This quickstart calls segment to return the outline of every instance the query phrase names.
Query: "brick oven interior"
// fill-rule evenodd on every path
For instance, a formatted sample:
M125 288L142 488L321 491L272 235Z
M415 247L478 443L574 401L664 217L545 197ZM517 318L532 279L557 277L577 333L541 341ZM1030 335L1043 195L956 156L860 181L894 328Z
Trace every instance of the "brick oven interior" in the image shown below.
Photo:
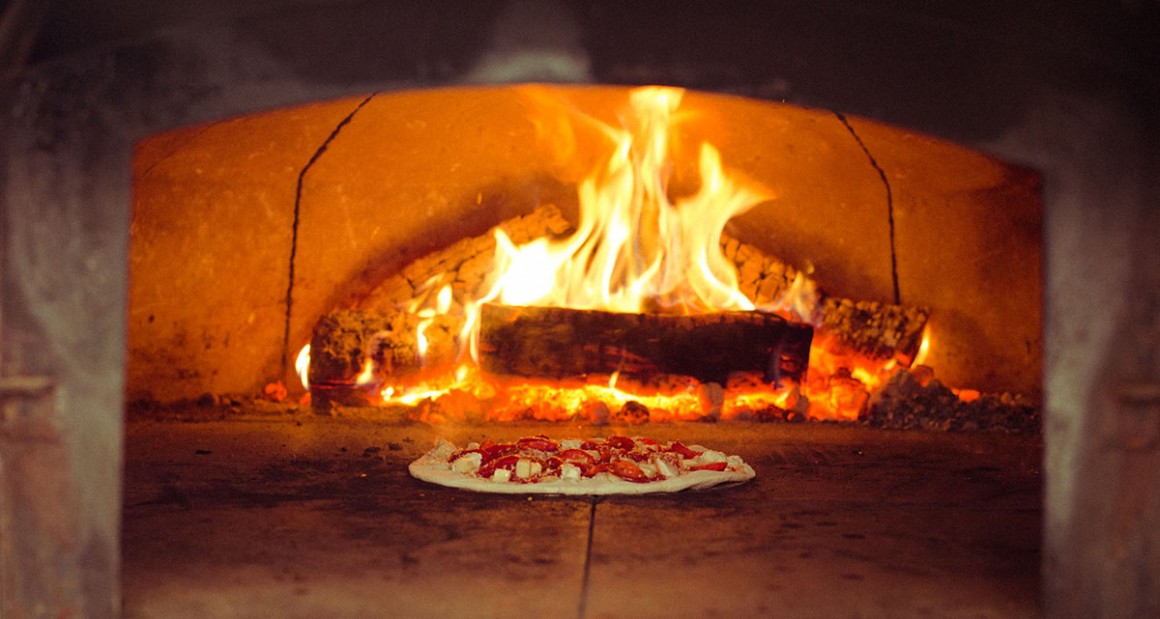
M1155 5L1050 10L1030 2L1002 12L796 3L764 7L510 1L493 5L276 2L237 7L217 2L203 13L126 5L116 16L64 1L39 7L18 0L4 8L4 160L0 325L0 613L133 617L447 615L921 617L1150 616L1160 609L1156 523L1160 520L1158 283L1155 126L1156 78L1139 61L1155 50ZM1020 394L1045 421L1041 433L875 429L864 423L663 422L639 425L531 421L422 423L379 410L316 414L301 398L290 362L320 314L345 305L410 262L550 201L569 209L576 177L543 158L512 83L556 83L575 100L606 106L633 84L683 85L728 159L782 196L740 219L730 232L793 263L814 265L821 283L851 298L932 306L932 331L946 336L929 363L949 385ZM431 486L410 478L405 468L440 436L458 443L541 433L556 437L626 433L712 444L752 462L758 479L735 488L655 497L586 498L490 496ZM262 390L281 381L289 398Z

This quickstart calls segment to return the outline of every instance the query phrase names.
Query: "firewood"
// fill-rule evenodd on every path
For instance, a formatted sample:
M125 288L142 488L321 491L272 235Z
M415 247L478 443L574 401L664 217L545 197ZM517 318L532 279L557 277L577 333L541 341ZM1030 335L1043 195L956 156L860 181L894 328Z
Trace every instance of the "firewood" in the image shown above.
M480 363L483 370L496 374L548 378L563 378L619 372L622 376L645 378L654 375L687 375L705 382L724 383L733 372L758 372L770 382L785 378L801 382L806 372L813 329L808 325L791 323L776 315L757 312L729 312L695 315L636 314L549 307L514 307L486 303L481 310Z
M354 406L363 405L374 399L364 389L372 389L387 377L403 378L424 368L450 365L455 359L456 351L454 339L462 325L462 320L449 316L435 316L423 333L428 342L426 355L420 355L417 332L422 318L406 311L374 312L359 310L338 310L325 315L316 323L311 342L311 360L308 378L313 392L312 403L316 410L327 410L332 403ZM358 385L358 379L369 361L373 372L366 385Z
M763 252L754 246L739 241L726 233L721 237L721 248L726 258L735 265L737 272L739 290L759 307L771 305L779 301L793 286L795 279L799 277L799 271L782 261Z
M897 359L907 365L912 362L920 347L924 330L931 311L927 308L828 297L823 299L816 313L820 321L819 331L831 336L831 346L837 346L836 352L855 353L876 360Z
M856 354L873 359L882 360L894 358L908 365L917 353L931 311L926 307L853 300L828 295L825 290L816 290L816 297L798 305L808 313L807 319L818 327L818 331L827 335L826 345L838 354ZM807 276L776 258L766 254L756 247L741 242L727 235L722 236L722 250L737 268L739 289L760 308L785 303L783 296L793 289L796 280ZM805 289L816 289L816 285L811 282Z
M420 296L445 284L451 285L457 301L479 297L493 267L496 243L494 234L496 229L502 229L514 243L521 244L543 237L561 236L570 231L571 225L555 205L544 205L527 214L507 220L482 235L463 239L450 246L427 255L407 265L398 273L388 278L357 304L362 309L377 311L390 311L406 306Z

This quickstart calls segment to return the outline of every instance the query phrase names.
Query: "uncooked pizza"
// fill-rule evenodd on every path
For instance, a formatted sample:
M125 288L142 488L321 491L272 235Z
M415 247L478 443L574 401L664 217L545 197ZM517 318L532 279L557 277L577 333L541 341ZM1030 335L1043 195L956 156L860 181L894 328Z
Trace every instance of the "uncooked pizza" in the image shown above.
M678 441L663 442L643 437L610 436L606 438L553 440L543 436L532 436L509 442L481 441L461 448L442 440L430 451L409 465L409 471L415 478L439 485L481 492L524 494L604 495L670 492L742 483L754 477L755 471L737 455L730 455L698 445L685 445Z

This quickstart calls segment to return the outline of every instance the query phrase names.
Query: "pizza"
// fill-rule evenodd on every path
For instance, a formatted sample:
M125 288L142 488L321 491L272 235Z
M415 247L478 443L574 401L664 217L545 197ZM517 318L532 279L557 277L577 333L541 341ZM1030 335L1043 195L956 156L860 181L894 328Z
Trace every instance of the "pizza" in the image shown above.
M409 465L410 474L417 479L444 486L482 492L524 494L600 495L670 492L742 483L755 477L755 471L737 455L730 455L698 445L685 445L678 441L662 442L643 437L611 436L606 438L554 440L541 435L505 442L486 440L460 448L442 439L434 448Z

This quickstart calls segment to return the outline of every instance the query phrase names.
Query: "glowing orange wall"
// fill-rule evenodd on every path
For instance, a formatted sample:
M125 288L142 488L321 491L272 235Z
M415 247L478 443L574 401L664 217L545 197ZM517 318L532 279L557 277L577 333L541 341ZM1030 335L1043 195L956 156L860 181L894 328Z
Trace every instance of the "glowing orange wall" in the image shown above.
M591 132L576 132L575 151L561 152L568 142L542 139L551 124L533 124L532 105L544 98L536 89L500 87L391 93L281 110L166 133L140 141L135 152L127 395L168 401L207 394L252 393L272 379L292 380L282 366L287 290L299 176L309 161L299 197L289 355L305 342L315 319L413 259L549 201L574 210L573 183L605 155ZM943 141L855 117L844 122L832 112L703 93L688 93L681 110L688 116L678 135L677 156L702 139L719 146L725 166L769 187L777 197L734 220L733 234L796 265L813 264L817 280L831 293L857 299L892 301L890 226L883 172L892 192L895 255L902 302L932 306L936 343L929 361L946 384L1040 395L1041 331L1040 209L1038 175ZM608 87L552 87L576 107L614 124L628 90Z

